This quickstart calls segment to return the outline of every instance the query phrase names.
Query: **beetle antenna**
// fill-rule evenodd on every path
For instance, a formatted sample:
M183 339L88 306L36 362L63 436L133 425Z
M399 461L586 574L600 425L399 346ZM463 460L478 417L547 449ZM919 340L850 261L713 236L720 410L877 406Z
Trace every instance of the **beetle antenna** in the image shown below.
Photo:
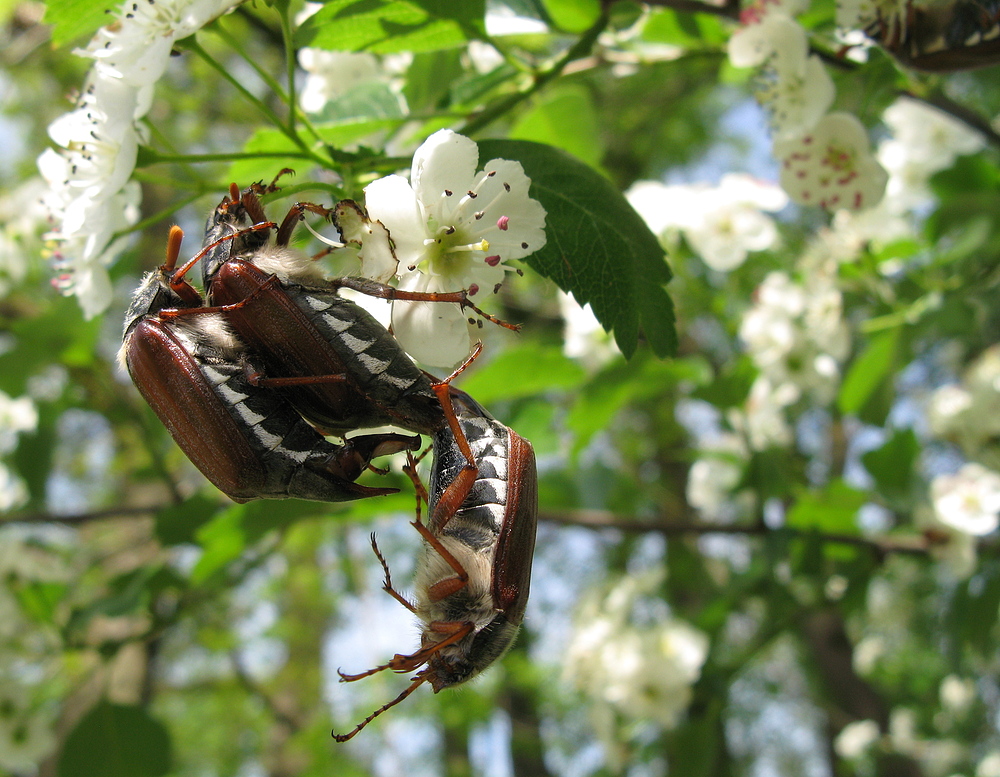
M398 601L412 613L416 611L415 606L404 596L394 589L388 564L377 544L375 532L371 533L371 542L373 550L383 569L384 573L383 590ZM342 673L340 677L345 677Z
M173 273L170 280L171 286L180 282L181 280L197 262L215 248L224 243L251 232L254 232L262 230L276 228L277 226L274 222L264 221L225 236L204 247L193 257L189 260L180 268Z
M333 738L339 743L345 742L353 737L373 720L384 712L400 703L410 695L428 678L422 671L402 693L393 700L376 710L355 727L353 730L346 734L339 734L332 732Z

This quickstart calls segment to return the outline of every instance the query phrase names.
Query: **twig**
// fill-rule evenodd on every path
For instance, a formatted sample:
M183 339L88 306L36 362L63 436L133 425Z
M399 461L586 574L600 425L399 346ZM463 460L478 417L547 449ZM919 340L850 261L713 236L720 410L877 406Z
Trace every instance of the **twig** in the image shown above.
M627 533L656 532L669 536L718 534L753 536L783 535L798 538L814 538L826 543L843 544L866 549L881 557L893 553L920 556L924 556L928 553L927 542L924 537L884 539L873 539L847 534L821 532L817 530L788 527L773 530L765 525L723 525L676 521L640 521L619 516L607 511L589 510L562 512L551 511L538 513L541 520L566 525L574 525L597 529L615 529Z
M62 514L43 512L16 514L0 517L0 524L19 523L58 523L74 525L111 518L152 515L171 505L166 503L146 506L115 507L83 513L69 514Z

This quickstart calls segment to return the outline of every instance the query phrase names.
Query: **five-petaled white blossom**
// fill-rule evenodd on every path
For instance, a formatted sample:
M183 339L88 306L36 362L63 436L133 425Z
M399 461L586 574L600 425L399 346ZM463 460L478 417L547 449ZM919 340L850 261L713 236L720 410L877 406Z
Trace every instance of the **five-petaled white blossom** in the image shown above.
M506 261L525 257L545 246L545 209L527 194L531 183L519 162L500 159L491 160L478 172L478 147L472 140L448 130L440 130L428 138L415 152L409 181L398 175L385 176L366 187L366 207L372 219L381 222L389 231L399 263L399 289L422 292L452 292L467 288L474 301L480 293L497 292L509 270ZM478 327L456 303L396 302L393 306L393 330L401 344L415 359L433 367L450 367L465 357L478 334Z
M38 166L50 189L44 197L54 227L47 237L54 242L55 285L64 293L76 295L87 318L102 312L111 301L111 287L106 268L124 247L124 241L112 238L138 221L139 186L130 180L144 132L137 122L150 110L154 85L166 69L174 42L190 35L242 0L131 0L124 5L116 22L101 29L79 54L96 60L75 109L52 122L48 131L58 150L48 149L39 157Z
M956 474L936 476L931 483L931 498L936 518L944 524L967 534L981 536L995 531L1000 523L1000 474L988 469L977 463L966 463Z
M832 212L841 209L858 210L877 203L884 193L888 175L871 154L867 134L863 125L851 114L837 112L825 115L812 130L799 138L775 142L774 153L782 163L781 184L793 200L802 204L820 206Z

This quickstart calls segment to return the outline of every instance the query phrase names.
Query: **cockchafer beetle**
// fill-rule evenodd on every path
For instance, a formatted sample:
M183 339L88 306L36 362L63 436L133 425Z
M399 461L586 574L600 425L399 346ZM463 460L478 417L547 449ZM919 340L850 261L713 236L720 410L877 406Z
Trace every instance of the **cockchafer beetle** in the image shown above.
M523 619L528 596L537 518L537 475L532 444L496 420L468 394L440 383L435 387L470 446L477 466L471 470L453 423L434 436L434 458L429 491L429 524L421 522L419 508L413 525L423 538L423 550L415 573L416 604L394 590L387 564L372 534L372 546L385 572L384 589L423 622L420 648L410 655L397 654L387 663L360 674L340 674L341 681L355 681L386 669L404 673L418 670L408 687L395 699L376 710L347 734L332 734L338 743L347 741L383 712L403 701L422 684L428 681L435 692L466 682L502 657L512 644Z
M977 68L1000 64L1000 4L995 0L959 0L948 3L915 2L915 0L905 0L900 10L885 16L880 15L865 31L868 36L884 48L903 64L914 69L932 72L946 72Z
M498 324L515 328L486 314L469 301L468 290L451 293L407 292L364 278L325 278L313 259L288 246L293 230L307 210L329 217L333 211L310 203L296 203L276 230L276 242L271 245L265 232L245 233L247 225L267 222L258 194L275 189L257 184L240 191L235 183L210 220L207 233L216 239L237 232L245 237L208 254L203 262L203 277L211 310L217 310L254 351L257 384L279 389L307 419L328 433L389 424L429 435L445 427L445 416L429 379L401 349L390 333L361 307L337 293L347 287L378 298L457 303Z
M369 465L371 458L418 447L420 438L388 433L358 436L339 447L327 441L301 417L289 403L276 392L251 385L244 365L245 347L219 314L170 315L203 310L203 299L190 284L173 278L184 232L175 226L169 234L165 263L143 279L126 314L119 362L127 369L140 392L191 461L218 488L239 503L259 498L297 498L326 501L344 501L393 493L398 489L368 487L353 482ZM208 253L234 238L228 235L220 242L212 241L201 253ZM272 228L274 224L259 224L246 234L253 234Z

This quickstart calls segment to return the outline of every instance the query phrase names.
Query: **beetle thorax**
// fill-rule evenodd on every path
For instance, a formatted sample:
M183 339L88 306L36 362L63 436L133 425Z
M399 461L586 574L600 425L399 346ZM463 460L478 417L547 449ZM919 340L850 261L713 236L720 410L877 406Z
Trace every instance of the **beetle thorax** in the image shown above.
M325 282L325 277L321 268L316 261L302 251L287 247L272 245L267 245L256 251L250 258L259 269L270 274L276 275L282 283L293 283L309 286L322 286Z

